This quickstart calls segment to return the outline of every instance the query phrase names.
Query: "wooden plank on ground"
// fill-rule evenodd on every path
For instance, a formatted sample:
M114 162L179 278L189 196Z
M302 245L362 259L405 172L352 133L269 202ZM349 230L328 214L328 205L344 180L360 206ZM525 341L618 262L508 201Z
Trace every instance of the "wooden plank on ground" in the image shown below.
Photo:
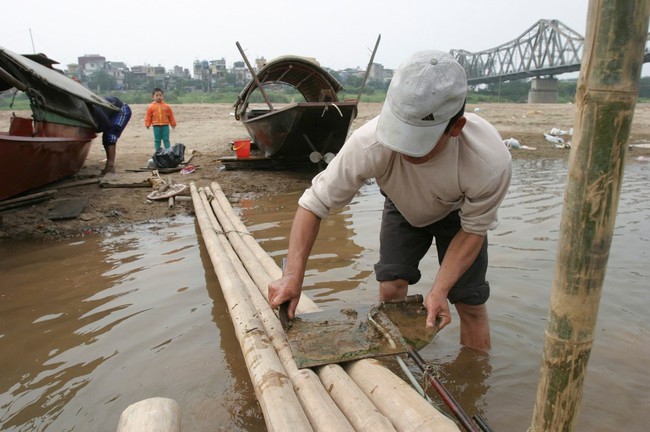
M95 178L92 178L88 179L84 179L75 181L67 182L56 185L56 189L62 189L76 187L91 184L99 183L101 179Z
M105 175L99 184L103 187L124 188L137 187L151 187L151 184L149 180L151 177L151 172L127 172L123 173L110 173Z
M315 166L313 163L309 162L309 159L275 157L255 156L251 156L247 158L239 158L235 156L227 156L216 159L228 170L238 169L261 170L269 169L274 170L290 169L294 168L299 169L311 168Z
M58 191L56 190L50 190L48 191L40 192L19 197L0 201L0 207L6 205L18 203L27 201L31 201L43 197L48 198L53 195Z
M57 193L57 190L50 190L48 191L40 192L16 198L0 201L0 212L34 204L50 199L50 197Z
M150 168L144 167L133 169L127 169L124 171L131 172L151 172L156 170L160 173L162 174L179 172L187 165L183 164L180 164L179 166L172 168Z
M88 197L75 197L77 198L63 199L55 201L53 208L49 212L47 217L51 220L57 220L77 218L83 211L88 202Z

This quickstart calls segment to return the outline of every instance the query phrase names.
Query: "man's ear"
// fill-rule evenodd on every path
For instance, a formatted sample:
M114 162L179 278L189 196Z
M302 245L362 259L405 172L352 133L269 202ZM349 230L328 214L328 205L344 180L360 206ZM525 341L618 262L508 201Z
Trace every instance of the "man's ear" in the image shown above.
M466 119L464 115L458 119L456 121L452 126L450 130L450 136L456 137L459 136L462 130L466 123Z

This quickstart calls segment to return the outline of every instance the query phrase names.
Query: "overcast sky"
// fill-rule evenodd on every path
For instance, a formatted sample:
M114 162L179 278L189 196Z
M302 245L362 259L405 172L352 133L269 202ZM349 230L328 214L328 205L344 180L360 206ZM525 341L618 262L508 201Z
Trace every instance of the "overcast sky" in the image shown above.
M324 66L336 69L351 67L366 68L378 34L382 37L374 62L395 69L410 53L424 49L463 49L474 52L492 48L515 39L541 19L557 19L584 37L588 0L372 0L327 0L323 1L297 0L260 1L176 0L115 0L103 2L84 0L21 0L0 26L0 46L19 53L43 52L63 65L77 62L78 57L85 54L100 54L110 61L123 61L130 67L137 65L161 65L168 68L178 65L191 70L194 60L225 59L228 67L242 58L235 45L238 40L250 61L262 56L269 60L277 56L290 54L314 57Z

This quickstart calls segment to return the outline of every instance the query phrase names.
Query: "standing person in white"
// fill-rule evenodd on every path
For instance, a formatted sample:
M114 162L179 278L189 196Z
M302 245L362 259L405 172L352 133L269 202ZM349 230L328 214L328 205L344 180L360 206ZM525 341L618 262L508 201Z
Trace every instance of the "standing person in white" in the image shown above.
M308 258L317 236L321 220L327 217L330 211L347 205L367 179L375 178L385 199L381 225L379 262L375 266L381 301L405 299L409 284L416 284L421 277L419 263L435 240L440 267L425 300L427 315L426 325L432 327L438 319L441 330L451 321L449 302L454 303L460 319L460 344L481 351L490 350L490 334L486 304L490 289L486 276L488 260L487 249L487 231L497 227L497 210L506 195L511 176L511 156L495 128L479 116L464 112L468 78L461 65L448 53L433 50L414 53L399 68L391 82L381 114L355 131L326 170L314 177L311 187L302 194L291 230L286 265L281 278L269 284L269 304L274 308L289 301L288 316L293 319L299 299Z

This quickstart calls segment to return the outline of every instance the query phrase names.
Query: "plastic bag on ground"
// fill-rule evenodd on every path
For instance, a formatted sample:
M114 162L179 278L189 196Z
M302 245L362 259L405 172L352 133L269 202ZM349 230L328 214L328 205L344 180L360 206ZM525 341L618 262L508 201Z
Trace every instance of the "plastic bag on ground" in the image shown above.
M178 166L184 159L185 145L181 143L174 144L170 149L159 148L152 156L153 161L158 168L173 168Z
M554 143L564 143L564 139L560 137L551 135L545 133L544 136L547 141Z
M519 149L522 147L520 143L517 139L511 137L505 140L504 139L504 143L508 149Z

